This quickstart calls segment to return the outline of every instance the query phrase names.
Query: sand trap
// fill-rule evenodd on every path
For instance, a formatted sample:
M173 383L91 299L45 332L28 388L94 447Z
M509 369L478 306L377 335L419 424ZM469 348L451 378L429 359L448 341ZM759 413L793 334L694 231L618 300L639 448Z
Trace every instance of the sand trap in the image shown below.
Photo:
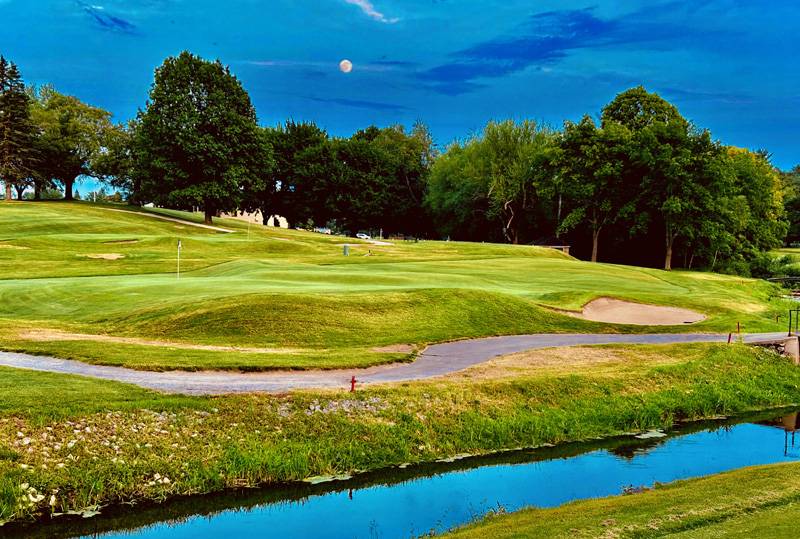
M91 254L79 255L87 258L94 259L113 260L117 260L121 259L125 257L125 255L117 253L101 253L99 254Z
M172 342L105 335L69 333L57 330L42 329L22 332L18 336L23 339L37 341L87 341L117 343L192 350L250 353L271 354L279 353L284 354L292 354L300 351L296 349L263 348L205 345Z
M686 309L671 307L642 304L607 298L600 298L590 302L584 306L582 313L575 316L588 320L607 323L639 325L681 325L699 322L706 319L705 315Z
M10 249L21 250L27 250L30 248L29 247L13 245L11 244L0 244L0 248Z

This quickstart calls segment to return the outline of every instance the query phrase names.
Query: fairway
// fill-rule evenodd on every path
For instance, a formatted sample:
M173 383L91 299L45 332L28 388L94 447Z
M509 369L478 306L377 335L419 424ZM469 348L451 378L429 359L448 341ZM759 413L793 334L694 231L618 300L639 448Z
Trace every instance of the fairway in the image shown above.
M94 363L155 370L315 368L360 367L411 359L410 349L423 349L427 344L465 338L526 333L654 332L654 327L605 324L567 316L591 300L602 297L690 309L707 317L696 324L659 327L656 332L730 332L740 323L747 332L778 331L785 323L775 318L785 313L786 303L779 299L777 289L762 281L704 273L676 272L581 262L550 249L526 246L427 241L394 241L384 245L308 232L263 227L234 220L217 220L214 224L233 231L228 233L192 226L200 218L187 213L157 210L178 222L137 214L135 208L72 203L31 203L5 204L0 213L0 319L0 346L5 349L51 355ZM178 239L182 242L181 277L176 276ZM412 345L400 351L385 351L391 345ZM343 243L351 245L350 256L343 256ZM83 335L110 336L101 340Z

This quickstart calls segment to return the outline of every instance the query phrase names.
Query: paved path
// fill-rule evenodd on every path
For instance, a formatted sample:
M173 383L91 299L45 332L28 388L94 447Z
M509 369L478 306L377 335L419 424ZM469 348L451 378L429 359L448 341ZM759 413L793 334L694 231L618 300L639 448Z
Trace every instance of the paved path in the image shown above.
M348 388L351 376L355 375L360 383L396 382L429 378L455 372L499 356L534 349L571 346L624 343L641 344L664 344L702 342L725 342L728 335L700 334L646 334L632 335L610 334L535 334L474 339L431 345L413 363L401 363L368 368L319 371L278 371L258 373L245 373L218 371L187 372L183 371L149 372L117 367L93 365L76 361L0 351L0 365L42 371L80 375L128 383L165 392L202 395L251 392L283 393L293 389L328 388ZM744 338L749 342L784 337L786 333L751 334Z

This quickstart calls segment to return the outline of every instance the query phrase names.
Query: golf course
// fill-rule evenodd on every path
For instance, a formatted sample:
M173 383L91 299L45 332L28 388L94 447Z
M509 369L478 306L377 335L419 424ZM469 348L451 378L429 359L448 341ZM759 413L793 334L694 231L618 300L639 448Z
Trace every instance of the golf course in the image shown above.
M695 272L665 272L651 269L580 262L555 250L528 246L429 241L387 241L374 243L301 231L262 227L233 220L217 221L228 233L192 225L194 216L172 212L153 213L81 203L27 203L5 205L0 216L0 270L6 277L0 286L0 343L5 349L143 370L223 370L326 369L362 367L409 360L428 344L475 337L539 333L650 333L673 332L726 333L739 329L749 333L784 330L787 307L777 288L762 281ZM689 310L700 315L701 322L660 326L606 324L577 317L585 304L602 297ZM181 241L181 275L177 274L177 243ZM158 219L159 214L186 219L183 223ZM350 256L342 256L345 242L350 246Z
M0 367L0 519L14 526L56 513L95 514L108 505L167 500L177 496L327 477L503 450L601 438L669 426L675 422L789 406L800 402L800 371L785 358L764 349L724 341L728 332L765 333L785 331L788 303L776 286L760 280L713 274L581 262L552 249L531 246L400 240L365 241L310 232L258 226L234 219L216 219L212 228L200 226L201 216L181 212L79 202L4 203L0 215L0 349L46 362L67 360L93 368L113 367L144 376L232 376L246 385L248 376L325 376L328 371L359 377L372 370L436 361L440 370L397 380L366 377L352 394L346 381L275 394L250 393L191 396L177 387L163 393L98 377ZM587 319L619 314L621 310L658 306L669 325L618 324ZM467 339L528 334L533 341L487 340L490 345L457 347ZM583 307L602 299L596 313ZM180 275L176 256L181 241Z

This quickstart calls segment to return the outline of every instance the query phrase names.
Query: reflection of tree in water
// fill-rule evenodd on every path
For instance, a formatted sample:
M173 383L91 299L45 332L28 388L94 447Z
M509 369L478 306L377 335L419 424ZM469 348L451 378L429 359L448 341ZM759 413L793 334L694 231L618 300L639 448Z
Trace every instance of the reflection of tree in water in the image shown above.
M629 443L622 444L616 447L609 449L609 453L626 460L632 460L638 456L644 455L662 445L671 438L665 437L663 438L654 438L643 440L633 440Z
M800 413L796 412L774 419L760 422L759 424L783 429L785 433L784 448L784 455L789 456L791 451L795 450L795 435L798 430L800 430Z

